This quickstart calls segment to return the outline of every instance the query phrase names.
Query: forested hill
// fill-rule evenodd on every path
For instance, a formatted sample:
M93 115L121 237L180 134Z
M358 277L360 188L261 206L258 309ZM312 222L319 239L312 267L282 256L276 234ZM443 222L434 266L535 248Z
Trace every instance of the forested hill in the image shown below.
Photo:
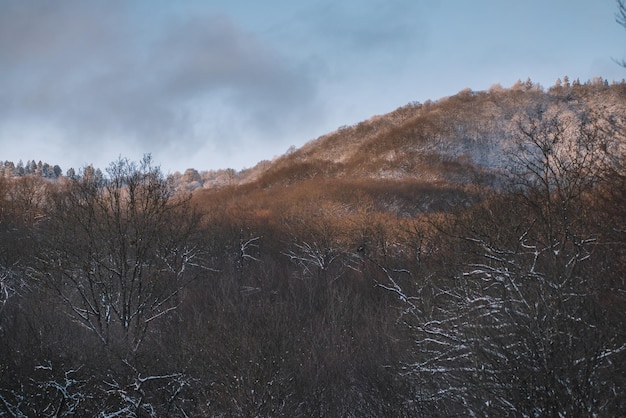
M228 189L229 199L238 196L255 196L259 202L281 196L285 199L324 200L345 204L354 204L355 195L364 196L398 214L413 214L417 211L448 208L457 204L468 204L474 194L480 194L483 187L491 188L499 184L498 176L517 161L523 152L520 140L525 138L524 128L540 119L547 130L550 124L562 125L563 136L576 136L574 125L583 120L590 126L598 123L600 117L613 120L626 114L626 83L610 83L599 78L582 84L565 77L546 89L527 80L506 88L497 85L486 91L464 90L453 96L423 103L411 103L385 115L373 117L354 126L344 126L272 161L262 161L254 168L232 175L228 184L242 186ZM204 193L208 195L224 194L210 186Z
M365 177L375 179L417 178L435 180L461 180L437 163L454 162L461 164L472 164L479 168L493 169L507 164L512 139L517 135L521 118L532 118L556 106L562 112L583 106L590 112L617 114L623 113L626 106L626 83L611 84L599 78L583 84L558 81L554 86L546 89L529 81L517 83L510 88L495 86L488 91L474 91L466 89L453 96L423 103L411 103L385 115L373 117L354 126L345 126L271 162L260 163L264 173L255 175L264 184L270 184L281 177L278 173L285 173L282 182L317 176L336 177Z

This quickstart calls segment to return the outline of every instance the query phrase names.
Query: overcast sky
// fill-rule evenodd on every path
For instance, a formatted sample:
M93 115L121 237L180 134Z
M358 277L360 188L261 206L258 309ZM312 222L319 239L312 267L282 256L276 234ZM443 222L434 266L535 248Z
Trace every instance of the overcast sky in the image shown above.
M620 81L626 74L613 60L626 58L626 31L615 22L616 4L614 0L352 0L293 1L183 0L0 0L0 160L40 160L61 166L64 171L90 164L103 168L120 156L136 160L149 152L165 172L250 167L337 128L391 111L411 101L435 100L467 88L484 91L497 82L506 87L526 77L547 87L564 75L584 81L597 76Z

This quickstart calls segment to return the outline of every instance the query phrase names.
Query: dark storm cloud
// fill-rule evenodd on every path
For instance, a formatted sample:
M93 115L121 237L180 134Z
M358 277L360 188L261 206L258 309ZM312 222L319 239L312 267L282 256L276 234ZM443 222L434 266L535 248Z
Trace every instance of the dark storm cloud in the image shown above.
M276 129L276 115L292 112L295 104L310 101L314 95L314 86L306 71L290 63L256 36L243 30L227 16L203 14L190 17L179 14L169 19L162 16L146 25L147 17L130 8L131 2L37 1L0 1L0 122L39 124L54 127L69 140L95 143L107 137L133 141L137 149L148 143L165 145L178 141L187 141L189 146L210 139L211 132L197 130L197 125L212 127L211 112L204 103L223 105L220 114L231 113L233 123L249 123L260 129ZM223 131L225 122L216 121Z

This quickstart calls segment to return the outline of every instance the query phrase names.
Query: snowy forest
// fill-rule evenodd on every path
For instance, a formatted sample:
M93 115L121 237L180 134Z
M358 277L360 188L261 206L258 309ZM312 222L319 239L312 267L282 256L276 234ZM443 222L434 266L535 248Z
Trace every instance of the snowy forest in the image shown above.
M339 130L246 171L163 173L149 155L139 162L121 158L105 168L86 167L64 173L56 164L2 162L0 186L0 416L188 417L193 416L289 417L620 416L626 406L626 85L598 79L583 83L563 77L548 89L528 81L478 92L469 90L435 101L408 104L392 112Z

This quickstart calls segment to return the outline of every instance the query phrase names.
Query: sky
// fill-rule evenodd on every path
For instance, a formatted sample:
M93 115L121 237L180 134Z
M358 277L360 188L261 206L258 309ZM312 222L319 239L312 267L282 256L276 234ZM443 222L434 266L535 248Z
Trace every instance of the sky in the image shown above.
M137 161L149 153L165 173L194 169L249 168L263 160L269 160L322 135L416 101L437 100L467 88L483 91L498 83L505 87L528 78L547 87L563 76L584 81L600 76L610 81L626 78L626 70L614 61L626 59L626 30L615 22L617 7L615 0L358 0L276 0L254 1L226 0L0 0L0 161L36 160L60 165L63 171L91 164L102 169L121 157Z

